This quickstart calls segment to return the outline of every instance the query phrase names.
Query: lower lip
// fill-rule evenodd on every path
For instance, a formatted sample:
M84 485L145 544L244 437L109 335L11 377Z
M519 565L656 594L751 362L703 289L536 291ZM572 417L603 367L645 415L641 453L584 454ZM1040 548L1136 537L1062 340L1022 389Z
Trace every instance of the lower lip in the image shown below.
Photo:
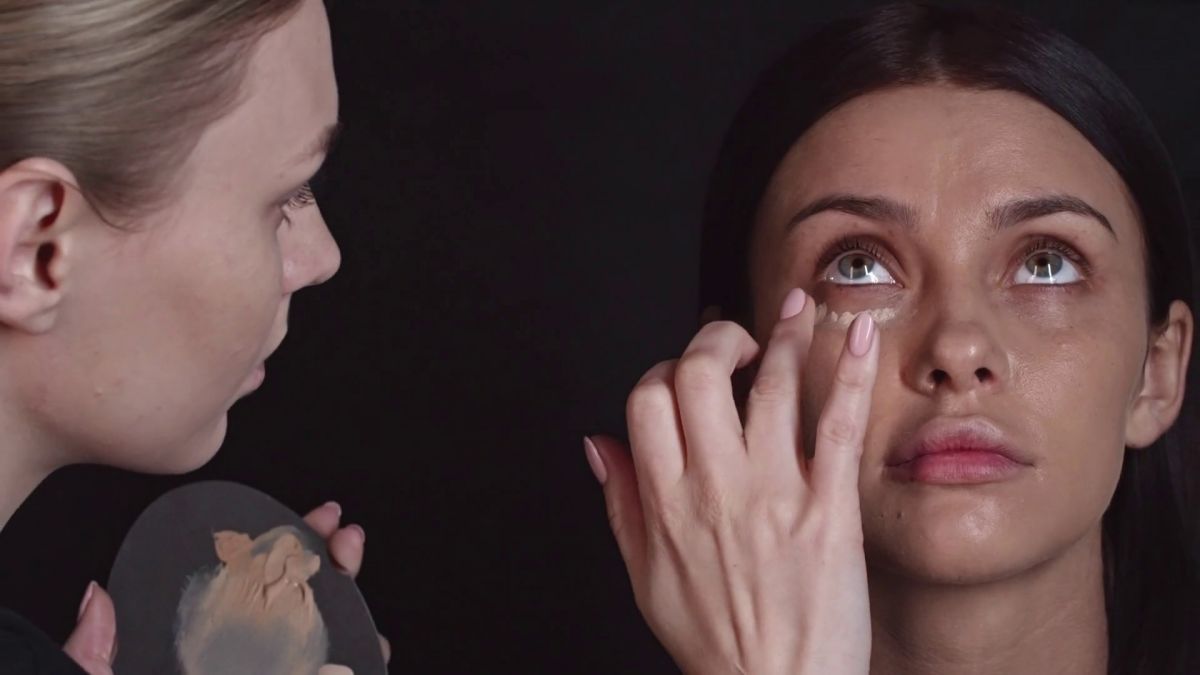
M992 452L973 450L926 454L891 468L903 478L916 482L935 484L972 484L992 482L1008 479L1018 473L1024 466L1002 455Z
M265 364L259 364L247 378L247 386L251 391L261 386L265 379Z

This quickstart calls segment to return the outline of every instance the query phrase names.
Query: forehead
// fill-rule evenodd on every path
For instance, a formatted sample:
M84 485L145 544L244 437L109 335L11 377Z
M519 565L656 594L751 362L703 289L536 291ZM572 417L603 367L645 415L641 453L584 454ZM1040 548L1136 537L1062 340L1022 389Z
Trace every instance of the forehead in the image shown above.
M320 136L321 131L336 121L338 105L327 22L321 0L304 0L299 9L282 24L262 37L250 54L239 103L232 111L209 127L202 136L193 157L195 164L221 164L225 168L216 175L235 173L281 178L298 168L288 163Z
M913 205L919 213L977 212L1010 197L1066 193L1084 199L1127 227L1135 226L1134 212L1120 175L1070 123L1033 99L1010 91L982 91L939 85L894 88L857 97L823 117L797 141L780 164L764 196L764 210L793 207L832 193L885 196Z

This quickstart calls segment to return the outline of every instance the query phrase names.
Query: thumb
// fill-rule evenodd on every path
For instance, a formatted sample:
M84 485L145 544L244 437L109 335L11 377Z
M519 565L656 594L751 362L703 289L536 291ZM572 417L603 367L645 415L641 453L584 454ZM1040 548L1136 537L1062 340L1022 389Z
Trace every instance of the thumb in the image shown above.
M644 516L632 458L622 441L606 436L585 437L585 452L596 476L603 488L610 527L632 577L641 569L646 543Z
M64 645L64 651L84 670L91 675L112 675L112 664L116 649L116 625L115 608L109 595L94 581L88 588L81 606L77 626Z

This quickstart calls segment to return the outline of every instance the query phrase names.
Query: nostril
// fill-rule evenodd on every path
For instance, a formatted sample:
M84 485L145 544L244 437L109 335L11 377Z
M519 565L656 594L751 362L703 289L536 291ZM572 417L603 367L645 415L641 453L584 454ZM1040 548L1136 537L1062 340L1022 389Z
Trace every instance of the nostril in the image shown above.
M980 368L975 371L975 375L978 381L982 383L989 382L993 377L990 371L986 368Z
M948 374L944 370L936 369L931 374L931 379L935 386L942 386L949 378Z

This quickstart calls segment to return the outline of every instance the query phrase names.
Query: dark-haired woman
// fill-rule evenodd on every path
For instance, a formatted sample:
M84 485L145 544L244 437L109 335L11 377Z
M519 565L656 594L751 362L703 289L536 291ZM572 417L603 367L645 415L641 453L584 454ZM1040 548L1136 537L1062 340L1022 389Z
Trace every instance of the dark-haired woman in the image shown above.
M651 369L628 398L630 453L609 437L587 443L639 605L651 627L685 671L699 673L1196 673L1199 595L1195 512L1187 494L1196 472L1179 424L1193 335L1190 231L1176 177L1160 140L1132 95L1092 54L1063 36L1009 12L904 3L831 24L786 55L763 76L729 131L711 186L706 216L703 293L727 320L705 324L682 356Z

